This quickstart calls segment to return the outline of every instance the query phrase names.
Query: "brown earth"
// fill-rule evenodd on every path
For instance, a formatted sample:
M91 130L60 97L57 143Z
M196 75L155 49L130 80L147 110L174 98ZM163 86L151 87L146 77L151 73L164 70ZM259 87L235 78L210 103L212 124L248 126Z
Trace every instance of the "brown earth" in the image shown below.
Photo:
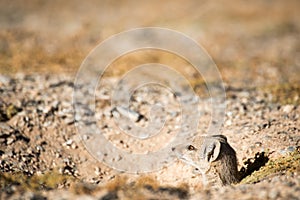
M195 1L184 2L180 1L149 2L127 1L114 2L106 1L90 1L86 3L78 1L30 1L26 3L20 2L0 1L0 11L0 168L0 199L164 199L299 199L300 193L300 119L300 78L300 43L299 32L300 6L298 1L255 1L251 3L240 1L201 2ZM72 95L76 73L85 57L100 42L112 35L127 29L147 26L153 26L169 28L185 33L204 47L217 65L224 81L226 92L226 105L225 120L220 132L228 137L228 141L237 152L239 167L245 176L240 184L218 188L205 188L202 184L200 175L194 174L193 169L178 160L161 170L149 173L129 174L115 170L94 158L85 147L84 138L77 132L72 101ZM149 142L136 142L113 125L115 107L111 107L107 98L117 80L133 66L151 62L163 63L173 67L188 78L193 88L201 98L199 106L202 114L198 129L199 133L205 133L210 123L211 115L208 96L203 79L185 60L166 52L150 50L125 55L113 62L103 78L105 87L95 90L98 125L106 138L119 148L127 152L150 152L158 149L173 137L180 117L176 98L168 92L162 90L151 92L142 89L137 91L130 107L144 118L137 123L145 127L150 118L148 111L151 103L168 102L169 107L164 110L168 118L166 133L154 138ZM143 101L138 100L139 95Z

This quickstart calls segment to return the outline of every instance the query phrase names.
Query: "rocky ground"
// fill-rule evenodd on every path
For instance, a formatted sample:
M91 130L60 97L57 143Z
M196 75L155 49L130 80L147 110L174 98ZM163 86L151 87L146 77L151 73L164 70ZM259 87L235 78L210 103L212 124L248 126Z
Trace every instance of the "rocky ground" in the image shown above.
M187 1L135 1L127 0L115 2L91 0L87 2L76 0L57 1L8 1L2 0L0 4L0 199L272 199L299 199L300 193L300 115L300 38L300 10L299 1L268 0L247 2L238 0L202 1L195 0ZM126 30L141 27L160 27L182 32L200 44L216 64L224 82L226 93L224 122L219 133L226 135L230 144L237 152L240 173L244 176L239 184L222 187L205 187L202 183L202 177L191 167L180 161L172 154L170 163L162 165L162 169L147 173L128 173L114 169L125 159L125 155L136 153L149 154L161 149L173 139L180 128L182 117L180 99L188 105L196 105L201 114L197 134L206 133L208 127L213 124L211 103L204 80L188 61L169 52L150 49L132 52L113 61L102 78L103 83L94 90L90 88L83 94L95 94L94 98L88 103L95 102L95 112L83 104L75 104L83 109L83 118L75 116L73 92L76 88L75 77L81 64L92 49L109 37ZM158 63L170 66L186 77L199 98L199 105L196 98L161 87L140 87L131 95L129 107L109 104L113 89L120 78L134 67L145 63ZM96 143L99 136L96 131L86 132L78 131L78 125L89 127L98 127L106 140L125 153L113 158L109 152L103 160L97 153L104 143ZM133 131L132 125L140 128L153 127L150 139L140 140L136 137L147 137L144 131ZM129 126L118 123L125 115L133 122ZM214 76L206 76L206 81L216 88ZM187 120L192 122L195 110L188 110ZM129 169L136 169L138 162L130 162ZM143 166L151 167L151 162L144 162ZM164 129L159 127L166 118ZM103 161L117 164L112 167ZM96 116L91 120L83 120L91 116ZM183 88L174 81L173 85ZM116 100L124 98L121 94Z
M13 77L1 76L1 115L0 134L1 144L0 148L1 156L1 198L22 199L71 199L75 198L98 199L125 199L129 198L142 199L160 198L175 199L217 199L221 197L228 199L298 199L300 192L300 165L299 149L300 143L299 124L299 85L290 86L289 95L292 99L288 104L284 101L279 101L277 97L278 93L273 92L268 88L257 88L247 89L227 87L226 112L225 122L222 128L221 133L227 136L230 143L237 152L240 170L245 172L245 177L239 185L220 188L203 188L201 175L194 174L192 168L177 160L170 166L166 166L161 170L149 173L136 175L125 174L106 166L93 157L84 146L84 140L76 129L72 101L72 94L74 86L73 79L66 75L26 75L20 74ZM139 143L117 130L111 123L116 116L116 109L109 104L107 89L116 82L117 78L107 79L105 87L96 92L96 106L99 110L97 114L98 125L110 142L124 151L132 152L139 151L154 151L173 137L172 131L176 130L176 108L173 95L167 95L158 90L154 96L149 96L149 90L142 90L138 92L132 102L133 113L144 117L139 122L147 123L149 119L145 108L150 101L165 101L174 102L174 109L169 109L167 113L175 122L167 125L167 131L163 136L157 135L149 143ZM210 111L206 100L202 99L199 107L203 114L199 124L199 133L203 133L210 121ZM137 97L144 98L144 101L139 101Z

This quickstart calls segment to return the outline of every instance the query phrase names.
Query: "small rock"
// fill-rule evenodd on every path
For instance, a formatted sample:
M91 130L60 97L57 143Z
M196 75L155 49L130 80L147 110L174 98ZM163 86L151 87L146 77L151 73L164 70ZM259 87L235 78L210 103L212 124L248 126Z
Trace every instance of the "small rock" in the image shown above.
M63 145L64 146L71 146L73 142L73 140L71 139L67 140Z
M39 152L44 151L44 149L41 145L37 145L36 148L37 151Z
M229 117L230 117L234 114L230 111L225 114Z
M9 145L13 143L14 141L14 139L12 138L8 138L6 142L7 145Z
M276 189L272 189L269 193L268 195L270 199L275 199L279 196L279 192L278 189L274 188Z
M87 135L83 135L82 138L84 141L88 140L89 138L89 136Z
M280 152L279 153L282 155L286 155L287 151L283 149L282 149L278 151Z
M228 126L232 125L232 121L231 120L227 120L225 123L226 126Z
M0 74L0 86L3 85L8 85L11 80L12 79L8 77Z
M57 152L56 154L55 152L55 157L58 158L60 158L62 155L61 154Z
M255 142L255 144L257 147L261 147L262 145L262 143L260 142Z
M293 146L289 146L286 150L288 151L286 152L291 152L295 151L296 148Z
M254 131L256 131L256 132L260 130L261 129L259 125L257 125L254 127Z
M286 105L282 107L283 112L285 113L289 113L294 109L294 105Z
M267 197L267 191L263 190L262 190L257 193L259 194L257 194L259 199L266 199Z
M113 109L113 115L118 118L119 118L119 115L115 116L117 113L114 112L115 111L116 111L122 115L130 119L135 122L138 122L142 117L142 115L128 108L120 107L122 106L118 106L114 109Z
M75 120L74 120L73 116L69 117L66 117L64 120L67 125L71 125L74 124Z
M97 167L95 167L95 173L96 175L100 175L101 173L101 168Z
M51 113L49 112L52 110L52 106L48 105L47 105L43 107L39 106L39 109L45 114Z
M72 149L76 149L77 147L78 146L74 143L72 143L71 146Z

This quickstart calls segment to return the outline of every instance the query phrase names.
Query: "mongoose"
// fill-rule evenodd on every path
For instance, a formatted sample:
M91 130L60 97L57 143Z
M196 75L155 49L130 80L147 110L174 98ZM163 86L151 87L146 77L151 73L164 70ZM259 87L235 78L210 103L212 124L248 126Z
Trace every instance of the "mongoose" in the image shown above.
M190 145L186 146L183 151L179 158L190 165L194 166L203 176L203 181L204 185L207 185L207 174L215 173L221 185L226 185L239 182L239 174L237 166L237 159L235 150L228 144L227 139L224 135L212 135L210 136L197 136Z

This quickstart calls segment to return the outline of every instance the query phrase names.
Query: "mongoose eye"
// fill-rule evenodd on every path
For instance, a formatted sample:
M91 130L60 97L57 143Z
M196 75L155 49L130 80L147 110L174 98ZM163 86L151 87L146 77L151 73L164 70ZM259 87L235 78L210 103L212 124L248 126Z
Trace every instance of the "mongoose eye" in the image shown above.
M190 145L186 148L190 151L192 151L196 149L193 145Z

